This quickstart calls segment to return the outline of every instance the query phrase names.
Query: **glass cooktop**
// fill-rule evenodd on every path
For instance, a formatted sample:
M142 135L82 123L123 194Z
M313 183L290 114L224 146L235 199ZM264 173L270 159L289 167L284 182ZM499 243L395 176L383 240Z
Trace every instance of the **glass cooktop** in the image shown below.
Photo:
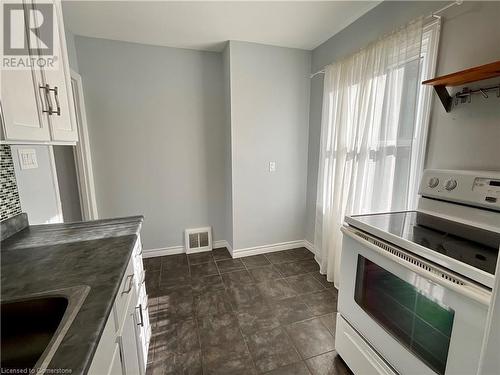
M351 217L357 221L412 242L492 274L494 275L500 242L500 234L459 223L416 211L403 212L368 215L355 215ZM356 226L354 222L349 224Z

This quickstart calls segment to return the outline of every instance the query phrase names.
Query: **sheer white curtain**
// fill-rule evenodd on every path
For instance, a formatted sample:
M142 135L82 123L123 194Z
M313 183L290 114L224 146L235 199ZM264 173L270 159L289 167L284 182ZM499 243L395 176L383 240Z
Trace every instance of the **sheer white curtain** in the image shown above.
M352 56L325 68L324 88L316 216L315 245L322 272L338 286L342 236L340 230L346 214L354 214L405 210L413 199L409 196L412 167L416 114L420 86L421 52L423 29L422 20L417 20L365 48Z

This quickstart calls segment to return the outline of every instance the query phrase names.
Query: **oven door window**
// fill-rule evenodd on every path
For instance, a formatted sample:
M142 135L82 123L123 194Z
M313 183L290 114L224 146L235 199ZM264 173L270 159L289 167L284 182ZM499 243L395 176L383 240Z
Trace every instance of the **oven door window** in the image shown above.
M454 315L454 310L425 296L414 286L374 263L359 255L357 269L355 293L355 300L358 305L396 339L437 373L444 374L447 360Z

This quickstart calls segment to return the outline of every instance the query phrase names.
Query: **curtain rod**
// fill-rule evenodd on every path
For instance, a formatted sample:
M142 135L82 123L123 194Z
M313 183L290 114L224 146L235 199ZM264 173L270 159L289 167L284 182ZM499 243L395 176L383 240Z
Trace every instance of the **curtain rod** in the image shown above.
M439 19L442 17L438 15L438 14L450 8L451 7L458 5L461 5L463 2L463 0L457 0L437 10L432 12L431 14L426 17L426 19L431 18L435 18Z
M424 18L427 19L432 18L441 19L441 16L437 14L440 13L452 7L457 5L461 5L463 2L463 0L457 0L433 12ZM322 68L322 69L310 75L310 79L311 79L318 75L326 73L325 72L325 67Z
M316 76L316 75L323 74L325 73L325 69L323 67L323 69L316 72L310 75L310 78L312 78Z

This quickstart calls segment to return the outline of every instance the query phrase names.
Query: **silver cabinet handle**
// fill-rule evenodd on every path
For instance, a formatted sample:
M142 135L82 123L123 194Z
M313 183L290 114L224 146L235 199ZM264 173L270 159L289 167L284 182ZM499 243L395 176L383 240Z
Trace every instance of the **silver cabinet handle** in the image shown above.
M139 309L140 321L137 325L142 326L140 327L144 327L144 321L143 317L142 304L138 304L140 305L135 308L138 309Z
M39 89L43 90L43 96L45 97L45 101L48 107L48 109L43 109L42 107L42 112L51 115L53 114L53 110L52 103L50 96L50 89L51 91L49 84L45 84L47 85L39 85Z
M56 113L59 117L61 114L61 109L58 97L58 87L56 86L50 90L54 92L54 96L55 98L57 111L53 113Z
M130 274L132 275L128 275L127 278L129 280L129 284L128 289L122 292L122 296L124 294L128 294L131 290L133 286L133 282L134 274Z
M55 87L51 89L49 84L44 84L46 85L40 85L39 88L44 90L44 94L48 109L46 110L42 108L42 112L44 113L48 113L50 115L57 114L59 117L61 114L61 109L58 96L58 88L56 85ZM56 104L56 111L54 111L50 94L51 91L54 92L54 96Z

